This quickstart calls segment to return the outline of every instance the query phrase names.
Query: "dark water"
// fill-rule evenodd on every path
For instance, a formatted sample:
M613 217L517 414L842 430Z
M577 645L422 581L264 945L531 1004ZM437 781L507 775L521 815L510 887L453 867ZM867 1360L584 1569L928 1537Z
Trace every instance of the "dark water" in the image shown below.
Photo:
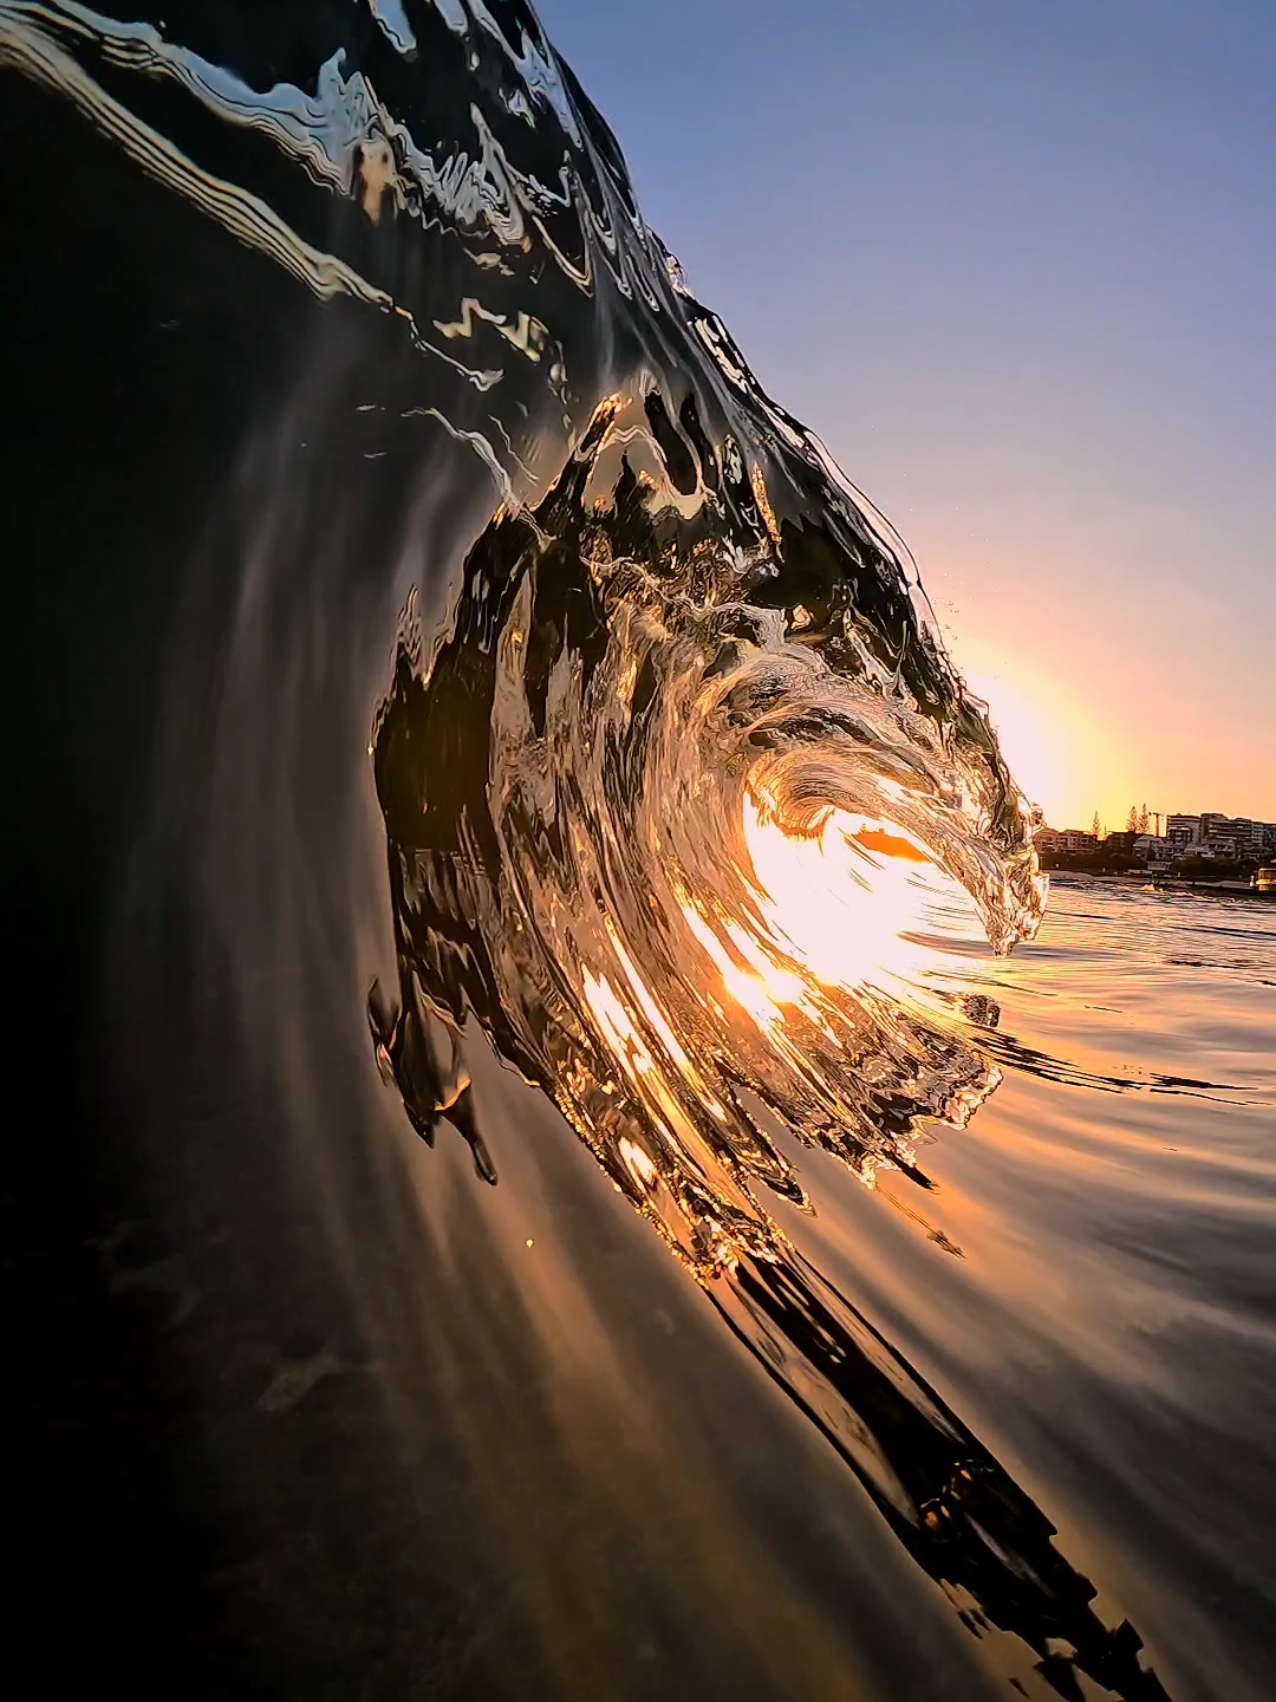
M1044 924L1030 822L985 718L940 650L903 546L803 428L767 397L639 215L614 141L522 5L133 6L125 19L1 0L5 374L11 426L3 510L10 649L10 1275L15 1292L23 1580L14 1609L53 1684L120 1679L144 1694L1244 1698L1270 1694L1275 918L1271 905L1056 884Z

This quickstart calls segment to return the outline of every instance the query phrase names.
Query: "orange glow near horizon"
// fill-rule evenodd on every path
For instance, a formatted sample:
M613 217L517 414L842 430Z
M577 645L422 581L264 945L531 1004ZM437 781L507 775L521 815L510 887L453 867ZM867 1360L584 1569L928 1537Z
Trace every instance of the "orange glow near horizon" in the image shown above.
M969 688L988 704L991 720L1012 775L1030 802L1040 807L1047 823L1058 828L1089 828L1096 810L1104 828L1123 827L1131 803L1164 810L1183 807L1179 800L1152 799L1140 793L1140 781L1120 729L1107 724L1072 690L1038 670L1030 673L1022 663L1008 665L977 645L961 644L955 660Z
M1103 621L1081 627L1076 606L1010 580L993 595L986 578L958 553L931 567L930 580L970 599L969 615L949 604L940 626L953 663L974 693L986 701L1007 762L1022 790L1054 827L1090 829L1095 812L1107 830L1124 828L1131 804L1161 813L1211 811L1276 821L1276 731L1264 710L1238 716L1225 713L1224 700L1232 685L1225 669L1207 691L1194 681L1191 668L1159 657L1150 641L1144 653L1122 630L1120 609L1104 609ZM1061 563L1046 559L1040 573L1065 571Z

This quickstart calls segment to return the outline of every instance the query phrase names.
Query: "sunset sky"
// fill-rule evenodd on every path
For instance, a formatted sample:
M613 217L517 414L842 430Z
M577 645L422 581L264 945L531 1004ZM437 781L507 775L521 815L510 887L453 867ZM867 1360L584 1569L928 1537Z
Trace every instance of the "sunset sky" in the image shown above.
M897 0L872 6L840 0L647 0L643 7L541 0L544 24L620 137L648 217L681 259L691 287L722 314L769 390L810 424L910 543L959 668L992 705L1013 768L1054 825L1122 824L1131 801L1164 811L1217 809L1276 820L1276 3L1271 0L965 0Z

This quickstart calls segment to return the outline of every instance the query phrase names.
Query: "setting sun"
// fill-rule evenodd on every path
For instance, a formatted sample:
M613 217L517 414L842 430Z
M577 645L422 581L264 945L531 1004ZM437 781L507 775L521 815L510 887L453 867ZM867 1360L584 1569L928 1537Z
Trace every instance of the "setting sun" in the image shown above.
M956 646L958 666L969 688L987 703L991 721L1012 775L1028 800L1040 808L1046 821L1056 825L1088 825L1096 809L1105 823L1118 824L1139 788L1120 735L1100 722L1093 709L1080 701L1078 695L1038 669L1030 676L1019 661L1008 663L965 641Z

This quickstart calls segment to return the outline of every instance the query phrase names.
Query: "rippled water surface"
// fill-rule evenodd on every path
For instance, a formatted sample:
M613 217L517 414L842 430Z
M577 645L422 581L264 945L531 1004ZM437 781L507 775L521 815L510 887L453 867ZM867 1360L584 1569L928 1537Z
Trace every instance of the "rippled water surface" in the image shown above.
M50 1092L11 1187L29 1413L31 1624L66 1594L83 1603L91 1636L53 1644L68 1683L100 1648L155 1695L977 1697L1262 1698L1271 1659L1276 912L1271 904L1060 878L1047 902L1022 799L986 715L944 652L907 549L807 430L766 393L640 214L616 142L521 0L92 8L0 0L6 187L5 353L19 433L5 467L20 817L10 850L16 1057Z

